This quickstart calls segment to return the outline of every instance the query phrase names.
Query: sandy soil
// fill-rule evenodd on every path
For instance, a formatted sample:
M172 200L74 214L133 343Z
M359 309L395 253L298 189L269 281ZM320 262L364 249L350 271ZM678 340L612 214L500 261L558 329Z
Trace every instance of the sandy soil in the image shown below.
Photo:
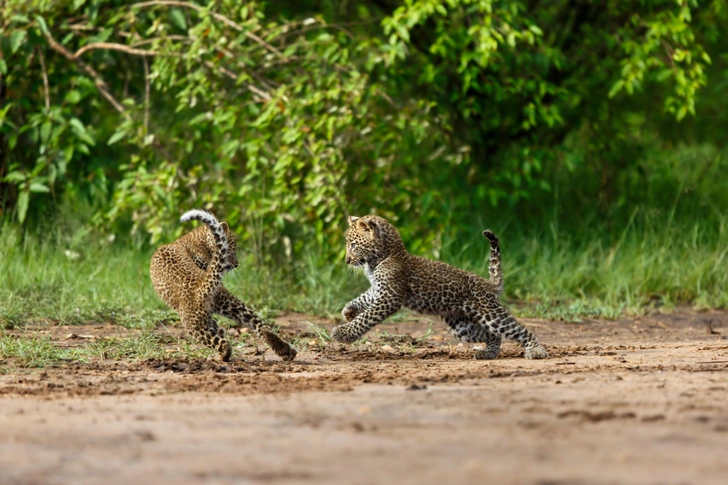
M13 361L0 362L0 484L243 483L484 483L567 484L590 483L683 484L728 483L728 313L682 311L625 321L572 323L526 320L553 356L547 361L526 361L517 345L505 344L500 359L488 362L471 360L472 350L452 340L438 321L433 324L434 334L424 334L431 320L413 318L379 327L390 335L372 333L370 342L362 346L316 345L305 321L316 319L303 315L283 315L278 321L284 333L306 344L295 362L283 363L263 347L239 349L233 361L226 364L211 360L168 359L136 362L99 359L88 363L73 362L44 370L19 368ZM97 324L78 327L40 327L15 333L51 335L58 345L84 345L87 339L120 337L129 332L109 325Z

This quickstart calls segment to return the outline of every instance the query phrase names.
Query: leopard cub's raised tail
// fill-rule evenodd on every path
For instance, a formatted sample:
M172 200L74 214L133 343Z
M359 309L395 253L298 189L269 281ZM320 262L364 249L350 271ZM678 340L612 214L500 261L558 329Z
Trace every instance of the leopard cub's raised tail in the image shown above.
M500 295L504 292L504 284L501 263L501 259L499 241L494 232L489 229L485 229L482 234L489 240L490 246L490 251L489 270L490 280L496 289L496 293Z
M208 279L211 286L209 292L214 291L215 287L222 281L222 277L226 271L225 263L229 249L229 244L227 236L224 229L221 224L214 215L206 211L195 209L185 212L180 219L180 223L188 222L192 220L197 220L207 225L213 235L217 250L214 254L207 268Z

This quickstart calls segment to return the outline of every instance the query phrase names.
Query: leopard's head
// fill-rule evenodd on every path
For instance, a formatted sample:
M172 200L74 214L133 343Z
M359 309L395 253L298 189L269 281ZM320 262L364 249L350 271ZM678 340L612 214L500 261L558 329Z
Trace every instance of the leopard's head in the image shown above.
M358 267L367 264L372 268L395 252L404 250L404 246L396 228L382 217L371 215L361 217L349 216L349 227L346 233L346 263L353 266Z

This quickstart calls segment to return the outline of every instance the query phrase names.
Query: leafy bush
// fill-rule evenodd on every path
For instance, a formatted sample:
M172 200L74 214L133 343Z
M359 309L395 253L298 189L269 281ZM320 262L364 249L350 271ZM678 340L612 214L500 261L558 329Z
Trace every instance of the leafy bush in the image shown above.
M728 15L723 1L651 0L635 4L613 0L602 5L564 0L546 3L481 0L419 0L364 2L284 2L151 0L142 2L9 0L0 7L0 147L2 213L26 225L38 223L63 206L91 207L98 230L137 234L154 243L182 232L177 216L193 206L212 209L231 223L258 255L280 257L300 252L312 240L337 252L346 215L375 211L395 221L406 218L429 230L417 233L402 223L403 235L413 250L438 250L443 240L498 205L540 200L564 169L588 174L587 210L607 212L629 199L620 181L639 179L647 149L666 150L692 133L704 134L700 117L685 121L701 107L698 92L723 71ZM724 99L726 86L716 83L706 89L713 99Z

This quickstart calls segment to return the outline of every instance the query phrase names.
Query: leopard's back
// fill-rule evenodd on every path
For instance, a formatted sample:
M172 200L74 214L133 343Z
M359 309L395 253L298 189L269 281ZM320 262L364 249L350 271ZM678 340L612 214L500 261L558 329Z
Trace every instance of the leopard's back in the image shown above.
M494 284L477 275L440 261L431 260L418 256L409 254L403 260L403 264L407 265L408 293L404 304L409 308L420 312L438 315L444 317L452 313L456 312L470 301L479 298L486 293L496 294L497 290Z
M158 295L164 302L177 311L180 311L185 303L189 303L193 300L192 295L199 284L206 276L206 272L190 256L188 249L182 244L175 242L160 247L153 254L150 266L150 275L154 289Z
M172 243L164 245L157 249L153 255L150 265L150 274L154 289L162 300L177 311L196 300L195 293L199 291L201 286L209 277L207 269L217 250L212 232L207 225L202 225L183 235ZM226 267L237 267L236 245L234 237L225 226L228 245Z

